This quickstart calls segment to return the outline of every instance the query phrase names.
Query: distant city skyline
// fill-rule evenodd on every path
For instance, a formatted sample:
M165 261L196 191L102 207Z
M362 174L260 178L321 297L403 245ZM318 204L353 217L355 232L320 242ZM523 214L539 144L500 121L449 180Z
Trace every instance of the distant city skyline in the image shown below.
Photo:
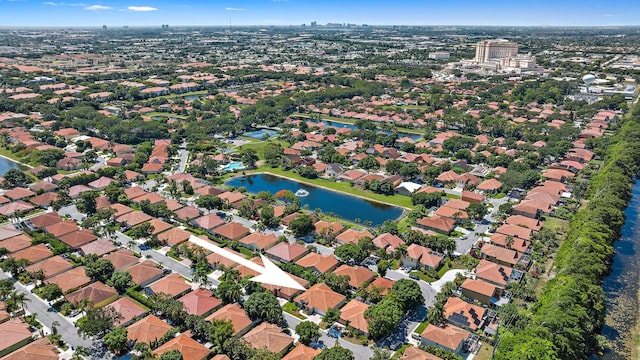
M562 1L538 0L531 2L496 0L479 1L465 0L439 1L431 0L397 0L393 1L365 0L189 0L182 1L154 0L47 1L29 0L0 0L0 26L144 26L213 25L232 26L255 25L292 25L309 24L315 20L319 25L330 23L346 23L376 25L432 25L529 26L611 26L640 25L640 2L636 0L580 0Z

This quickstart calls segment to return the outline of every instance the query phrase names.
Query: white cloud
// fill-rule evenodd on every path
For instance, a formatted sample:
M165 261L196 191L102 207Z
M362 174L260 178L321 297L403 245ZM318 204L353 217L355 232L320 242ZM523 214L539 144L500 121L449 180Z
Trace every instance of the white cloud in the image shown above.
M63 6L82 7L88 7L89 5L82 3L70 3L58 2L46 1L48 2L43 2L44 5L51 6Z
M94 11L110 10L113 8L109 6L99 5L93 5L85 7L85 10Z
M241 8L236 8L229 7L225 8L225 10L230 11L244 11L247 9Z
M157 11L158 9L153 7L147 6L128 6L128 10L133 11L140 12L144 12Z
M45 5L52 6L57 6L64 5L64 3L47 2L46 2L42 3Z

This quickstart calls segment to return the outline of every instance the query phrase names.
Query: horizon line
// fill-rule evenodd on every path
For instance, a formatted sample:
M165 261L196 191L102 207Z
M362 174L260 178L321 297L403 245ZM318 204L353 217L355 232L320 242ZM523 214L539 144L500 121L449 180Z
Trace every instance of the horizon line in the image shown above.
M437 25L419 24L371 24L363 23L359 24L342 22L344 23L331 23L319 24L314 27L309 24L254 24L234 25L235 28L254 27L285 28L285 27L316 28L321 27L330 28L379 27L431 27L435 28L454 27L483 28L491 27L504 28L640 28L640 24L616 25L485 25L457 24ZM163 23L148 25L109 25L109 23L97 25L0 25L0 29L31 28L97 28L101 29L105 26L112 26L118 28L126 27L129 28L153 28L164 25L169 25L170 27L211 27L230 28L230 24L180 24L174 25Z

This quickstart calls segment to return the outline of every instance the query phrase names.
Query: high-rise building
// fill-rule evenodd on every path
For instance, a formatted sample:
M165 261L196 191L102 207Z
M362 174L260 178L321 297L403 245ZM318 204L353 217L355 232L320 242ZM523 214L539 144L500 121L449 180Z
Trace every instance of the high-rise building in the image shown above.
M474 61L478 63L486 63L492 60L497 60L516 57L518 52L518 45L507 40L501 39L496 39L492 40L483 40L476 45L476 53Z

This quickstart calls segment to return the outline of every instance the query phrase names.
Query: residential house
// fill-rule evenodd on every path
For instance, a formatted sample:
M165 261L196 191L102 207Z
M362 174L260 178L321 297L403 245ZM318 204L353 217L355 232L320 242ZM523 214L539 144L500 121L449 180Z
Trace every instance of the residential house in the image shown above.
M153 315L149 315L144 318L127 327L128 341L139 342L150 344L160 339L169 331L173 329L170 325Z
M226 305L212 314L205 319L208 321L210 321L214 319L219 320L226 320L231 321L234 330L233 335L236 336L241 336L247 332L255 324L246 314L244 310L240 305L236 303Z
M199 289L194 290L179 298L178 300L183 303L188 314L200 316L207 316L222 305L222 301L215 297L212 291L207 289L197 288Z
M281 242L266 251L266 255L271 258L278 262L285 263L285 262L289 263L294 262L302 257L310 251L303 246L298 244L292 244L288 242Z
M401 245L406 244L401 238L396 235L389 233L385 233L379 235L373 239L373 243L376 247L380 249L384 249L388 253L392 253Z
M211 353L211 350L193 339L186 333L182 333L168 341L153 351L153 354L158 357L167 352L175 350L179 351L183 360L207 360Z
M125 296L106 306L106 308L113 308L116 312L122 316L122 318L115 321L114 324L116 326L127 326L137 320L149 311L144 308L138 303L128 297Z
M239 240L244 237L250 234L250 229L237 222L230 222L216 228L212 231L218 235L229 240Z
M311 252L306 255L299 260L295 262L298 265L311 270L317 274L321 274L329 272L334 270L339 264L338 260L331 254L323 255L317 253Z
M91 283L91 278L87 276L85 272L84 267L77 267L70 270L61 273L46 280L45 281L46 284L57 284L60 288L64 294L66 294L88 285Z
M479 279L473 279L467 278L463 283L461 287L463 296L478 302L485 306L500 306L508 302L510 299L501 297L502 289L495 285Z
M474 332L479 329L483 328L485 324L485 316L488 309L468 303L456 297L449 297L444 306L444 317L449 323Z
M14 318L1 324L0 325L0 331L2 342L2 350L0 350L0 356L6 355L17 349L20 349L32 341L32 337L33 335L30 329L30 325L25 322L22 318Z
M400 360L443 360L439 357L425 351L415 346L411 346L405 350L403 354L400 358Z
M243 336L244 341L245 340L255 349L266 348L282 357L293 345L293 338L285 332L277 325L271 324L267 322L263 322Z
M73 304L77 304L83 299L87 299L91 301L94 307L101 307L114 301L118 298L118 294L116 290L99 281L98 281L79 289L65 296L66 300Z
M328 309L339 309L344 303L347 297L332 290L324 283L317 283L295 299L295 303L302 309L314 314L324 315Z
M402 257L403 266L413 269L437 270L444 262L445 258L444 254L439 253L418 244L412 244L407 247L406 255L405 253Z
M368 322L364 315L365 311L368 309L369 305L355 299L353 299L342 307L340 311L340 322L355 329L363 335L368 336L369 329L368 328Z
M144 288L145 292L148 296L155 294L163 293L171 297L176 298L191 291L191 285L186 282L178 273L173 273L149 285Z
M356 290L366 284L371 282L376 276L374 272L365 267L361 266L351 266L344 264L332 272L339 276L348 276L349 278L348 282L352 290Z
M59 274L67 271L73 268L73 265L68 261L63 258L59 255L56 255L33 264L26 267L25 270L28 273L32 274L41 271L43 272L45 279L47 279Z
M313 360L315 356L321 353L321 349L315 349L300 343L298 345L284 357L283 356L282 360Z
M163 275L163 270L157 266L157 264L149 260L145 260L134 265L129 267L124 271L128 273L132 276L132 282L143 287L160 279Z
M18 349L6 356L2 357L2 360L59 360L59 353L57 348L46 336L30 343L29 344ZM20 332L16 333L8 334L10 338L14 335L17 337ZM17 345L13 345L12 349L16 348ZM6 347L5 350L9 350L10 347ZM3 341L3 345L8 344ZM1 355L3 351L0 354Z
M259 232L255 232L243 237L239 240L239 244L253 251L263 251L269 249L277 244L279 240L274 233L268 234L264 234Z
M365 238L373 239L375 236L367 230L357 230L350 228L337 235L335 239L338 244L344 244L348 243L355 244L359 243L359 241Z
M468 331L452 325L446 325L443 327L435 326L430 323L420 335L421 340L424 345L433 346L450 351L461 356L465 348L465 344L472 334Z
M428 230L432 230L439 233L443 234L448 235L455 229L456 224L456 220L449 218L436 215L431 217L426 217L419 219L416 223L418 226Z
M480 260L474 271L477 279L482 279L501 288L505 289L510 282L519 282L523 276L522 272L513 268L485 260Z

